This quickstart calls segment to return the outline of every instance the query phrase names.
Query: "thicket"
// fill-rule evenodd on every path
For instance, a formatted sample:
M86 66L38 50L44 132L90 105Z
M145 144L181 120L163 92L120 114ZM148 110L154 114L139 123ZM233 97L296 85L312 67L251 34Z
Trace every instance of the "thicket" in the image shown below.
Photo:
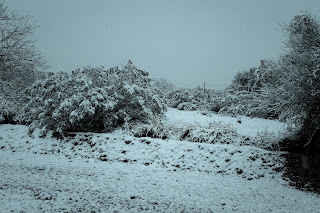
M209 90L204 91L203 88L183 89L184 88L177 89L171 92L166 96L165 99L169 106L181 110L197 110L212 111L220 114L224 114L233 116L240 115L270 119L277 119L280 112L275 107L275 99L271 97L268 93L259 91L260 87L253 88L244 84L237 84L238 82L230 86L228 89L219 91ZM239 76L243 73L237 75Z
M208 104L208 109L216 112L220 114L224 114L234 116L239 115L243 115L251 117L255 117L269 119L277 119L279 112L275 111L273 107L272 103L266 94L262 93L256 93L245 91L225 91L222 95L214 97L212 100L212 103Z
M152 79L151 82L151 86L158 92L161 97L165 99L166 96L170 93L176 90L176 88L173 83L172 83L166 79L162 78L158 78L160 79Z
M117 68L113 68L106 70L102 67L92 68L88 67L74 71L72 74L60 73L53 75L43 80L38 81L31 86L27 91L29 100L23 110L22 119L25 122L30 124L30 132L32 132L37 128L41 128L44 135L48 130L53 130L57 136L63 136L65 132L89 131L98 132L104 132L111 131L120 126L127 125L138 122L147 123L161 114L166 110L166 106L155 91L151 87L148 73L138 69L129 61L127 65L121 69Z
M265 60L261 60L261 64L257 67L250 68L249 70L245 70L237 73L234 77L230 86L225 90L216 94L212 100L208 109L222 114L233 115L244 115L254 117L269 119L278 119L281 113L280 109L276 107L278 104L274 94L271 93L267 86L270 86L269 82L274 80L276 76L276 72L270 73L265 70L271 70L278 67L276 63L272 61Z
M167 94L165 97L166 103L167 101L168 106L179 109L180 110L195 110L206 109L205 105L210 102L212 97L214 93L214 91L209 89L205 90L204 89L200 87L196 87L191 89L183 88L176 89Z

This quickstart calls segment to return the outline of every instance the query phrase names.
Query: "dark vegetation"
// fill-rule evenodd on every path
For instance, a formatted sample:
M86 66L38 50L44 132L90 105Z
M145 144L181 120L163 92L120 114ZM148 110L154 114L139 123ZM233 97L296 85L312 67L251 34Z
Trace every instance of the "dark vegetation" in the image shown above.
M163 114L167 105L182 110L207 110L234 116L241 115L271 119L278 119L295 127L300 130L291 137L281 142L282 149L291 152L303 154L311 157L314 166L306 169L313 183L319 184L320 110L320 30L319 21L307 12L296 15L284 28L287 37L284 53L277 61L261 60L260 65L236 74L230 86L223 91L205 90L201 88L187 89L176 89L166 80L151 81L147 72L137 69L130 60L127 65L121 68L106 69L102 67L77 69L70 74L64 73L47 73L45 61L35 46L35 41L31 39L33 31L37 27L29 16L21 16L17 13L10 11L1 1L0 6L0 123L17 123L29 125L31 134L37 127L41 129L44 136L51 129L57 137L63 137L67 132L82 131L102 132L111 131L119 127L131 128L131 126L141 123L146 124L151 123ZM297 182L297 187L301 186L296 177L306 175L293 166L302 165L289 155L287 163L288 168L286 175ZM317 187L311 184L313 190Z
M285 169L284 176L290 180L290 185L294 186L299 189L316 193L320 194L320 180L319 176L320 172L320 161L317 155L311 155L301 154L294 152L290 152L282 156L286 158L285 165Z

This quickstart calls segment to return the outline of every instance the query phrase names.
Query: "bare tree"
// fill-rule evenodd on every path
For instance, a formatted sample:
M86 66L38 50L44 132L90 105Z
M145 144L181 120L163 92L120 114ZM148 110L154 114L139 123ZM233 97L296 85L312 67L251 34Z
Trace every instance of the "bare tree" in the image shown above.
M3 2L0 2L0 91L7 93L8 92L18 92L30 85L38 78L41 72L46 67L46 63L43 57L36 49L35 40L32 39L33 33L37 26L30 16L22 16L15 11L10 11L7 6L5 6Z

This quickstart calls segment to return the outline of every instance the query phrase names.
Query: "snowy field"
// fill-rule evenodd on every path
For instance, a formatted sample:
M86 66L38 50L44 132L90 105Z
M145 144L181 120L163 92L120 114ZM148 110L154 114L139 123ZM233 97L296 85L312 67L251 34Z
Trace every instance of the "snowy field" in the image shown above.
M166 121L169 125L171 124L183 126L187 125L191 125L206 126L212 123L218 123L224 125L229 125L231 128L235 128L238 133L244 136L251 136L253 137L257 135L257 133L266 132L273 133L277 136L285 131L283 123L273 120L269 120L257 118L252 118L244 116L238 116L234 117L223 115L216 114L211 112L207 112L203 113L198 111L187 111L179 110L172 108L168 108L166 115L168 120Z
M27 127L19 125L0 125L0 212L110 212L276 212L319 212L320 206L320 195L299 191L290 186L287 180L283 180L281 172L283 160L278 152L274 152L248 145L238 146L234 144L209 144L167 139L137 138L121 130L110 134L82 133L71 135L62 141L46 138L29 137ZM169 126L181 126L195 125L206 127L211 123L218 124L236 130L237 134L244 136L254 137L266 131L277 137L281 137L284 125L276 121L243 117L233 117L211 114L204 115L197 111L188 112L169 109L163 122Z

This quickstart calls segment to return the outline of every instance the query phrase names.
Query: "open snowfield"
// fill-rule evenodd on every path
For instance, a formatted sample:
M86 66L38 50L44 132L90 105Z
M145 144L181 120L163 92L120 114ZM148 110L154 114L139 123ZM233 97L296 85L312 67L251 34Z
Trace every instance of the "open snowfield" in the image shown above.
M136 138L120 130L110 134L81 133L67 137L63 142L50 138L32 138L27 135L27 127L19 125L0 125L0 212L109 212L275 212L319 212L320 206L320 196L315 194L300 191L293 188L281 177L282 160L279 152L273 152L252 146L237 146L233 144L215 144L195 143L186 141L166 140L147 138ZM189 112L169 109L165 122L169 125L207 125L211 122L219 122L236 129L239 134L254 137L257 133L267 130L280 137L280 132L283 125L279 122L260 119L241 117L241 123L238 122L239 117L235 118L212 114L203 116L199 111Z

